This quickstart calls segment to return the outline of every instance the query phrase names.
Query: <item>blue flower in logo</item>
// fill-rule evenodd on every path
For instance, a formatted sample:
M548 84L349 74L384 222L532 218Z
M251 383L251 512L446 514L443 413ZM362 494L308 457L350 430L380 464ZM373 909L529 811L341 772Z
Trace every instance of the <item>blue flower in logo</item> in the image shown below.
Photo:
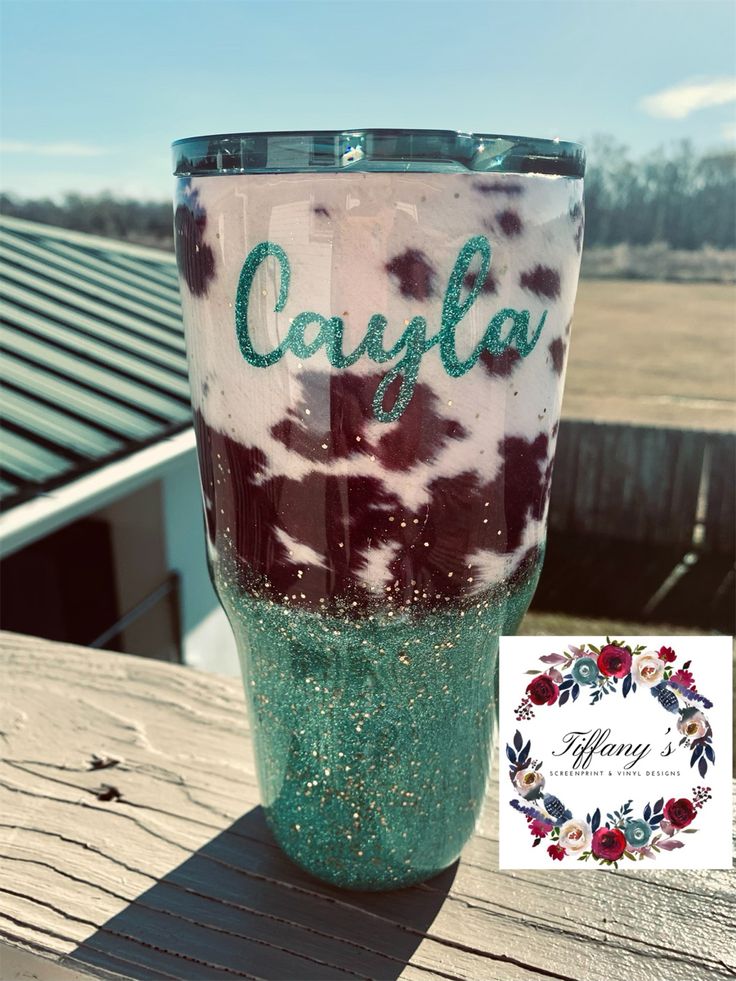
M627 843L633 847L642 847L646 845L650 839L651 835L651 830L649 824L642 819L632 819L626 822L624 829L624 833Z
M583 657L576 660L572 667L572 675L576 682L582 685L588 685L595 684L599 677L599 672L595 659L588 657Z

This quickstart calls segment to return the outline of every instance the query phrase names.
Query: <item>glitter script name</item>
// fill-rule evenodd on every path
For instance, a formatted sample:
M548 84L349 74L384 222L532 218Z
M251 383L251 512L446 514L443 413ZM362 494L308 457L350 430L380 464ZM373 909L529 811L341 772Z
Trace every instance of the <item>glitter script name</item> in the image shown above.
M422 356L437 344L442 365L450 377L461 377L475 365L484 351L497 356L513 345L522 357L528 356L537 343L547 316L546 309L530 337L529 330L530 312L505 308L495 314L486 327L483 337L468 357L460 360L454 339L457 327L473 305L488 275L491 261L491 246L486 236L476 236L469 239L461 248L450 276L443 300L440 329L428 338L428 324L423 316L414 316L396 342L390 348L384 348L384 335L389 321L379 313L370 317L365 336L354 350L346 355L343 350L344 323L340 317L326 317L316 312L306 311L294 317L284 341L267 353L258 353L252 343L252 329L248 319L249 300L256 271L269 256L275 258L280 266L280 283L275 312L283 311L287 301L291 272L288 256L280 245L266 241L255 246L245 259L238 282L235 307L235 327L240 350L247 363L255 367L266 368L276 364L288 350L302 360L310 359L323 347L330 364L337 369L348 368L364 356L378 364L394 363L378 384L372 405L375 418L382 422L391 422L399 418L413 396ZM473 285L464 300L460 299L464 279L476 254L480 256L481 264ZM398 377L402 380L392 407L385 407L384 400L388 388ZM305 333L314 324L318 329L315 338L307 343ZM508 320L512 326L501 336Z

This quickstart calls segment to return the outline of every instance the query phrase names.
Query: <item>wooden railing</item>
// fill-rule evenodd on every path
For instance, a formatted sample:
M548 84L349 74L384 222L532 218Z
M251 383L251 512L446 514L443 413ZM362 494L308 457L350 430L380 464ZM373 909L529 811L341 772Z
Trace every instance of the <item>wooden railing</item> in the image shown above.
M734 881L733 872L601 871L510 872L498 870L497 787L493 779L482 821L458 864L427 884L395 893L358 894L321 885L288 861L269 835L260 808L240 680L209 676L180 666L0 634L0 670L4 685L0 710L0 977L79 981L89 977L127 979L364 979L523 981L551 978L573 981L725 981L736 973Z

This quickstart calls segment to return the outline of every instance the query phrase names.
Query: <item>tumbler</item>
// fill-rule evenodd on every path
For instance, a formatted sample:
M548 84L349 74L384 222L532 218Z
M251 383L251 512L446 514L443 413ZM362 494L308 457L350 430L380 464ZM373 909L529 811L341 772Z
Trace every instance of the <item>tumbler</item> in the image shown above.
M495 711L498 636L516 631L534 592L543 559L548 501L583 232L583 148L555 140L437 131L376 130L230 134L182 140L174 144L176 244L211 576L238 643L265 819L279 845L297 864L323 880L353 889L392 889L429 878L453 863L475 826L486 791Z

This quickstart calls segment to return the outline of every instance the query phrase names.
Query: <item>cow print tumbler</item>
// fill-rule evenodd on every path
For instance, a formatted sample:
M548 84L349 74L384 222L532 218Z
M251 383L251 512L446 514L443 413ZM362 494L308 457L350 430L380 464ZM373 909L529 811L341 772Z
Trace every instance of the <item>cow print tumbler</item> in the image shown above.
M498 636L515 631L532 598L543 558L549 493L582 239L583 148L556 141L425 131L375 130L311 134L246 134L185 140L175 144L175 230L211 576L237 639L255 747L257 771L266 819L278 843L296 863L323 880L354 889L390 889L426 879L452 864L475 827L486 790L494 720Z

